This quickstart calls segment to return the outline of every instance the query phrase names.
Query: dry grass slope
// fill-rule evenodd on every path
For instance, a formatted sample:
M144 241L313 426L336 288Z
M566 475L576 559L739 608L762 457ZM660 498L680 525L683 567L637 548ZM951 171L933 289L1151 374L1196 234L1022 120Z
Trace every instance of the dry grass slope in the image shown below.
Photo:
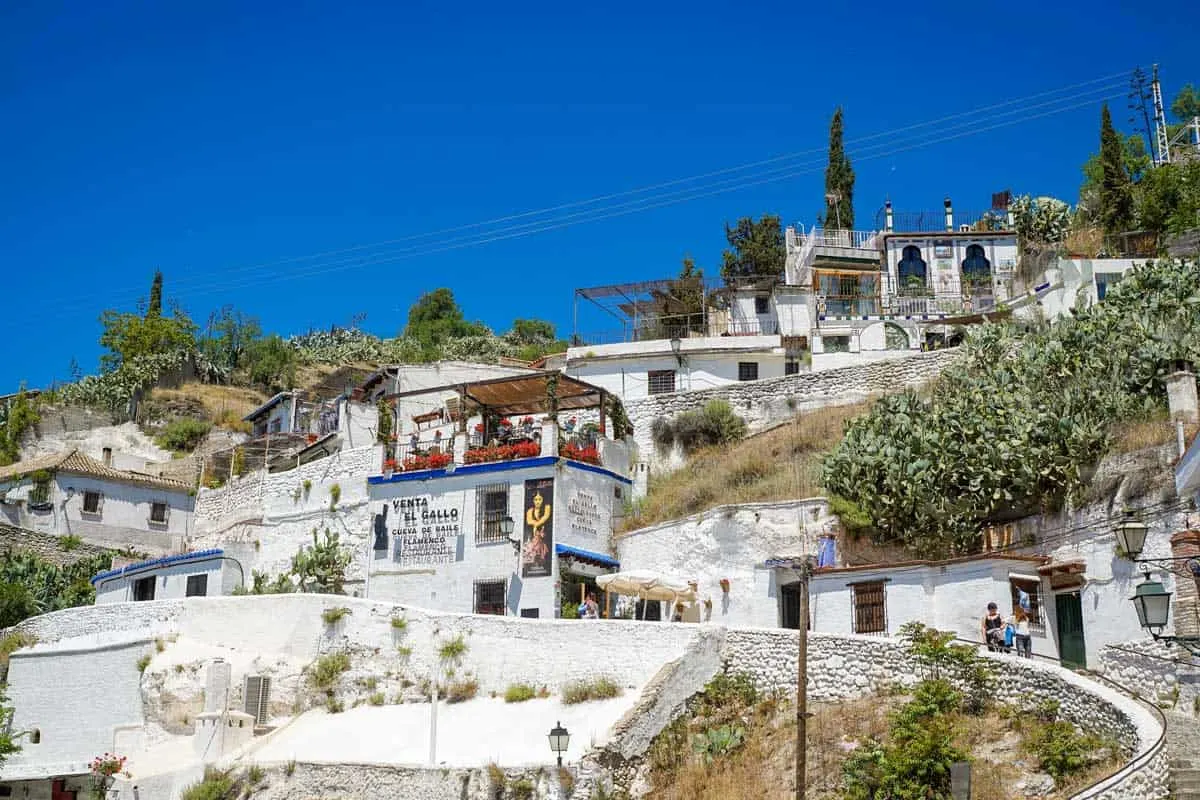
M867 412L869 403L860 403L822 409L797 415L793 422L753 436L733 445L707 448L696 452L683 467L661 478L651 478L648 495L625 519L623 530L630 530L700 512L721 504L772 501L809 497L821 494L821 459L842 439L844 422Z

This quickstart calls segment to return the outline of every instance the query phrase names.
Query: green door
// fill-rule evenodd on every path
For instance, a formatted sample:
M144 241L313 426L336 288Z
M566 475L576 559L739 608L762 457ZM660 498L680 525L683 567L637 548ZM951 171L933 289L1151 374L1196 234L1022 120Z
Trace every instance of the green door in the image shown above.
M1086 668L1086 650L1083 625L1081 597L1079 591L1055 594L1055 601L1060 659L1064 666Z

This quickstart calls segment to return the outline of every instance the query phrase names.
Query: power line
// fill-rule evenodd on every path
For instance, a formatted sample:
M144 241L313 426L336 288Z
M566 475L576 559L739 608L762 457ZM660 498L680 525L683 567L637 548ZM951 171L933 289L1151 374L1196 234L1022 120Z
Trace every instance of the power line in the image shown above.
M292 279L430 255L451 250L547 232L583 222L599 221L800 176L823 168L823 161L779 167L757 174L726 179L707 186L695 186L598 208L575 212L555 218L524 223L483 233L482 238L473 236L409 246L395 252L367 253L322 264L314 264L303 270L254 278L238 283L219 282L198 285L191 297L278 280ZM884 142L851 153L858 161L879 158L1075 109L1116 95L1092 96L1099 92L1111 92L1117 85L1103 85L1082 92L951 126L939 136L903 142L897 147L894 142ZM897 131L910 130L952 119L978 115L985 110L1014 104L1030 98L1065 91L1060 89L908 126ZM244 273L282 264L312 260L319 255L232 270L228 274ZM778 161L811 151L798 153L706 174L713 175L729 173L749 167ZM365 245L326 253L333 254L372 249L380 245ZM618 197L644 193L653 186L602 197ZM599 198L551 208L577 207L598 202ZM687 183L703 176L661 183L655 187ZM514 219L545 213L548 209L498 219ZM486 226L488 221L446 230L457 230ZM391 241L410 241L435 235L431 233ZM1039 114L1028 114L1028 109L1055 106ZM863 137L855 141L881 138L890 132ZM1086 100L1062 105L1065 101L1087 96ZM1016 119L1000 122L994 120L1017 115ZM60 307L55 311L69 313L73 309ZM864 152L887 147L880 152Z

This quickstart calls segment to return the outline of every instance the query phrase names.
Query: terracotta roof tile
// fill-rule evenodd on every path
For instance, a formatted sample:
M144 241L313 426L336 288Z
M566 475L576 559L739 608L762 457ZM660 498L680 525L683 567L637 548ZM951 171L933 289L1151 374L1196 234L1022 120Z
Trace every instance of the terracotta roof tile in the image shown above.
M10 480L37 470L57 471L94 477L99 479L147 486L174 491L188 491L191 487L188 483L176 480L134 471L117 469L106 465L76 450L32 459L0 468L0 481Z

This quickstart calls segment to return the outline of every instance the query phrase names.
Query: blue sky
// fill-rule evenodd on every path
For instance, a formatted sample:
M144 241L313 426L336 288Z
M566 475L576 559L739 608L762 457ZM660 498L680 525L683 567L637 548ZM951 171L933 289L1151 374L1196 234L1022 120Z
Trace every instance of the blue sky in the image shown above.
M1076 198L1080 165L1096 144L1100 97L1114 94L1117 120L1127 116L1120 77L997 109L993 115L1029 106L1025 115L956 118L888 137L877 134L1127 71L1158 61L1168 97L1194 75L1195 12L1178 3L1155 11L1125 3L1043 3L1032 13L975 3L759 4L586 4L9 2L0 11L0 255L6 301L0 331L8 345L0 372L0 391L66 379L72 357L90 372L99 358L97 317L105 307L132 309L157 267L166 274L166 292L201 322L218 305L233 304L284 335L365 317L364 329L392 336L420 292L449 285L468 316L503 331L516 316L548 318L569 334L574 287L673 275L685 253L715 272L726 220L769 212L809 225L823 209L823 159L832 109L844 105L850 153L858 175L855 202L859 228L869 228L886 196L900 209L935 209L948 193L961 208L982 208L999 189ZM427 234L805 151L790 160L636 196L432 236ZM663 206L609 218L613 203L649 197ZM707 195L687 202L660 193L689 187ZM392 244L301 261L308 256L386 241ZM1081 108L979 131L1071 105ZM557 224L556 229L494 241L489 239Z

